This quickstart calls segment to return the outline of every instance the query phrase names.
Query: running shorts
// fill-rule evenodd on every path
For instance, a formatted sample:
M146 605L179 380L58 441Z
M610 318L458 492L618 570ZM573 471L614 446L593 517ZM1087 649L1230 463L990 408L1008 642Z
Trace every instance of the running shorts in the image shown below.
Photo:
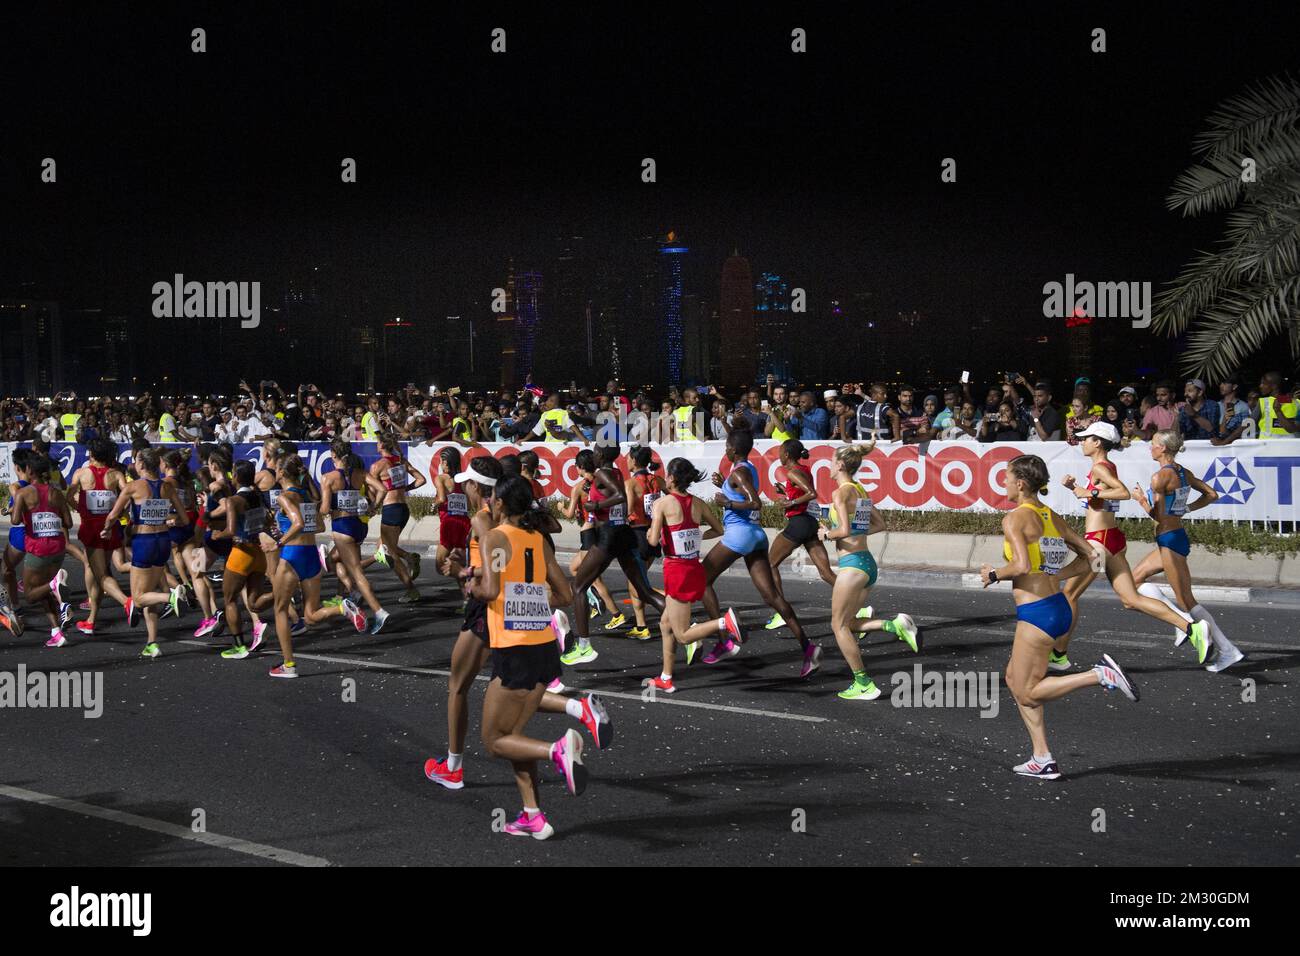
M368 526L355 516L345 516L332 519L331 527L332 533L347 536L358 542L364 541L368 532Z
M403 527L408 523L410 515L409 506L404 502L385 504L382 509L381 520L382 525Z
M867 576L869 588L876 583L878 576L878 569L872 553L868 550L841 553L838 558L837 566L839 570L851 570L861 572Z
M597 528L591 528L589 529L584 529L580 531L580 549L584 551L589 551L596 545Z
M1184 528L1179 528L1157 535L1156 542L1159 547L1169 549L1187 558L1190 553L1190 540Z
M628 525L616 525L605 523L595 528L595 539L594 546L603 550L612 557L616 559L627 556L636 551L637 545L636 538L631 529Z
M131 544L132 556L131 563L134 568L148 569L165 567L171 555L171 541L168 532L137 533L133 536Z
M759 525L748 522L737 522L725 526L723 536L720 543L736 554L743 556L762 551L766 551L768 546L767 536Z
M1085 533L1085 539L1089 541L1095 541L1102 545L1111 555L1118 555L1125 550L1127 542L1124 533L1118 528L1098 530Z
M225 562L225 569L230 572L247 577L253 574L265 574L267 567L266 557L259 546L237 545L231 551Z
M9 546L20 552L24 551L25 539L25 527L21 525L10 526L8 540Z
M632 526L632 530L636 540L637 552L643 564L647 567L663 555L660 547L651 545L648 541L648 526Z
M439 522L439 545L451 551L455 551L463 549L467 546L471 530L470 519L459 516L443 516Z
M1058 592L1049 597L1017 606L1016 613L1017 619L1033 625L1053 639L1060 637L1069 631L1072 621L1072 612L1064 593Z
M190 524L183 526L169 528L168 533L169 539L172 544L179 546L187 543L193 540L196 534L196 526L192 517Z
M281 559L288 562L297 575L300 581L309 580L321 574L321 566L318 551L316 545L286 545L281 550Z
M548 641L537 645L525 645L493 649L491 653L492 669L491 678L500 680L504 688L512 690L534 690L539 684L544 687L562 675L558 641Z
M50 555L38 555L30 553L24 553L23 566L25 570L38 571L50 570L53 574L62 565L67 551L61 551Z
M684 603L692 603L701 599L707 588L707 580L702 564L697 559L683 559L668 557L664 559L663 574L666 594L675 600Z
M122 546L121 526L115 524L108 539L100 538L100 532L105 526L103 521L89 521L83 519L77 534L78 539L86 548L110 551Z
M211 530L207 529L204 533L204 543L207 548L217 555L223 558L227 558L233 547L233 541L229 538L213 539Z
M791 516L781 534L796 545L805 545L817 539L820 523L807 513Z
M465 615L460 630L464 632L470 632L482 641L486 647L489 643L489 634L487 620L487 604L477 598L468 597L465 606Z

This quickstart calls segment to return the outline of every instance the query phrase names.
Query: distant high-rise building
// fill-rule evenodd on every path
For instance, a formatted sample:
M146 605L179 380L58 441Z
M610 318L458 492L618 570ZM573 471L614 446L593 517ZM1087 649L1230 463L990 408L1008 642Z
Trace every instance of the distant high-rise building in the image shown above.
M758 341L758 371L760 379L771 373L781 382L790 382L792 375L791 352L794 346L791 324L789 284L782 276L764 271L755 285L755 318Z
M1073 313L1065 318L1065 341L1068 358L1068 375L1071 383L1078 377L1091 377L1093 373L1094 342L1096 327L1095 319L1081 309L1075 309Z
M0 394L33 397L52 396L65 388L63 337L61 306L58 301L35 299L0 299L0 328L5 332L0 338Z
M534 351L538 328L541 323L543 280L541 272L528 271L519 273L515 280L515 307L517 340L515 362L516 374L526 379L534 374Z
M689 248L677 242L675 232L670 231L659 247L660 265L660 311L662 318L659 330L666 354L665 374L668 384L679 384L682 378L683 354L683 283L682 276L683 260Z
M722 377L726 386L749 385L756 381L758 361L756 345L756 326L754 306L754 289L749 262L737 252L724 263L721 278L720 301L721 357Z
M513 260L509 262L505 291L505 312L497 315L497 329L501 355L500 370L500 386L504 389L514 389L518 383L516 381L516 349L514 300L515 286Z

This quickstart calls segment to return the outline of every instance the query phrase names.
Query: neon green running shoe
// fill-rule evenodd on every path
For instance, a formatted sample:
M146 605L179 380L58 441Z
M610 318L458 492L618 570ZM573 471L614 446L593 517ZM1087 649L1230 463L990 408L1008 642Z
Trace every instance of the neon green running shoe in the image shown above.
M172 615L179 617L180 613L180 608L179 603L183 594L183 590L180 585L170 590L169 595L168 607Z
M870 619L873 615L873 607L869 605L858 611L856 615L857 619Z
M249 650L245 645L237 644L221 652L221 657L230 660L241 660L249 656Z
M380 545L376 550L374 554L375 560L380 564L386 567L389 567L389 559L384 545Z
M900 613L893 620L884 622L884 629L906 643L914 653L919 653L918 630L913 620L909 615Z
M585 647L579 642L569 651L561 656L562 663L568 666L586 663L596 660L599 655L597 651L590 644Z
M343 598L340 594L322 602L322 607L336 607L341 605Z
M1069 670L1072 666L1066 653L1058 653L1054 648L1049 655L1048 669L1051 671L1060 672Z
M688 666L692 665L702 646L702 642L696 641L685 645L686 655L686 662Z
M838 697L848 700L864 700L868 701L876 699L882 694L879 688L870 679L864 684L855 680L846 690L839 692Z
M1212 645L1209 635L1209 628L1207 623L1203 621L1196 621L1189 627L1189 638L1198 656L1198 664L1204 663Z
M148 643L143 649L141 653L141 657L154 658L160 656L160 647L155 643Z
M779 613L774 613L770 619L765 625L765 629L772 630L784 627L786 623L783 618Z

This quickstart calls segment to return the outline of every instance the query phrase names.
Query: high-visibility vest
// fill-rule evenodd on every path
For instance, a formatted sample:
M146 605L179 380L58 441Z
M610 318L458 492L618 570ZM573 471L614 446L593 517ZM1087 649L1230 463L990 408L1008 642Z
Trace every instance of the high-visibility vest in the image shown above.
M63 432L63 440L66 442L75 442L78 426L82 416L74 413L66 413L61 416L60 421Z
M1292 433L1287 431L1277 423L1277 405L1275 396L1262 396L1259 398L1260 408L1259 437L1266 439L1287 438L1292 437ZM1297 409L1297 402L1293 401L1280 406L1282 414L1289 418L1295 418Z
M691 420L696 408L690 405L684 405L676 408L674 414L677 424L676 435L677 441L699 441L698 437L691 428Z
M363 416L361 423L362 433L364 439L370 441L377 439L378 435L378 419L375 413L368 411Z

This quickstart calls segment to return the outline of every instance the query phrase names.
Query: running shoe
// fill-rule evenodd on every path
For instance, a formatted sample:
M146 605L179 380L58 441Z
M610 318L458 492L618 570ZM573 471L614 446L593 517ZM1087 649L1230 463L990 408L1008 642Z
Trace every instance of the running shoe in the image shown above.
M599 655L597 651L589 644L584 648L580 641L577 645L565 654L561 656L561 662L567 666L572 666L591 662L597 659Z
M820 647L816 644L811 642L803 653L803 663L801 668L800 677L804 679L820 668L821 664L822 652Z
M859 619L870 619L873 615L873 607L869 605L857 611L856 616Z
M358 606L349 600L345 600L340 606L344 615L353 625L357 632L362 632L366 629L367 621L366 615L358 608Z
M1230 652L1224 653L1220 653L1212 663L1206 665L1206 670L1213 673L1218 673L1235 664L1245 659L1246 655L1234 646Z
M570 729L551 746L551 758L557 770L564 779L566 788L571 795L580 795L585 791L588 781L588 773L582 761L583 740L576 730Z
M504 831L508 835L531 837L537 840L545 840L554 834L553 828L547 821L544 814L540 811L530 818L522 810L519 816L514 822L505 824Z
M920 646L918 642L918 630L913 619L908 614L900 613L892 621L886 622L886 629L897 636L900 640L904 641L914 653L919 653Z
M614 729L606 708L601 700L593 693L589 693L580 700L583 712L580 719L591 735L598 749L606 749L611 745L614 733Z
M78 621L76 627L79 632L88 636L93 636L94 632L94 624L88 621Z
M90 610L90 603L88 599L79 602L78 609L82 611L86 611Z
M725 629L730 635L732 640L738 645L744 643L744 635L739 623L738 617L732 608L728 608L723 617Z
M368 632L372 635L376 635L380 633L390 616L390 613L381 608L376 614Z
M307 625L305 620L300 617L291 625L291 636L299 636L307 631Z
M277 678L283 678L290 679L297 678L298 674L295 666L282 663L273 668L268 672L270 677Z
M18 628L17 619L11 614L0 612L0 623L9 630L12 636L21 636L21 629Z
M1032 758L1024 763L1013 767L1014 772L1020 775L1039 779L1050 780L1059 779L1061 775L1058 765L1054 760L1041 763Z
M739 653L739 647L733 639L729 638L725 640L721 640L716 643L713 649L708 652L702 659L703 663L708 664L714 664L726 658L732 657Z
M695 641L685 645L686 657L686 662L688 667L692 665L702 646L702 641Z
M250 650L247 646L240 644L235 645L222 651L220 656L225 659L234 660L242 660L249 656Z
M221 585L225 571L214 571L207 574L207 579L211 585Z
M159 619L162 620L174 615L169 602L166 606L165 604L159 614Z
M602 600L593 588L589 587L585 592L588 603L593 610L592 617L598 616L598 614L603 613L604 609Z
M1135 702L1139 700L1140 696L1137 686L1132 680L1126 676L1118 664L1107 654L1102 654L1102 659L1093 669L1097 672L1101 686L1107 690L1118 689L1129 699Z
M60 568L53 577L50 582L50 590L59 604L64 604L61 594L61 587L68 581L68 573L66 569Z
M254 620L251 628L253 637L252 641L248 647L250 653L256 651L262 642L266 630L268 626L266 622L258 620Z
M566 648L567 636L570 630L570 623L567 613L562 609L557 609L553 611L551 622L551 627L556 635L561 653L563 654Z
M551 681L547 686L547 692L557 694L561 694L567 689L560 679L556 678Z
M180 608L180 603L182 590L179 585L169 591L169 597L168 608L173 615L179 618L181 613Z
M410 575L413 580L419 577L421 565L421 555L417 552L411 552L409 557L410 569Z
M1048 667L1049 671L1059 672L1068 671L1072 665L1066 653L1058 653L1054 648L1049 655Z
M418 603L421 598L420 593L416 587L411 587L398 599L401 604L409 604Z
M322 569L327 569L328 565L327 561L330 549L327 545L322 543L317 545L319 561Z
M344 599L341 594L335 596L322 602L322 607L338 607Z
M70 625L73 619L73 610L71 604L65 602L60 604L60 626L63 627Z
M139 619L138 609L132 597L127 597L124 607L127 621L129 627L135 627Z
M437 760L429 757L424 766L424 771L426 778L450 790L459 790L464 788L463 767L453 771L449 770L445 760Z
M605 630L615 630L622 627L626 624L626 618L621 612L612 616L604 625Z
M64 646L67 642L60 628L52 628L50 637L44 645L49 648L58 648Z
M878 699L881 695L881 691L869 678L864 685L856 680L845 690L838 693L838 697L848 700L863 700L868 701Z
M1212 646L1213 646L1209 628L1207 623L1203 621L1195 621L1189 625L1185 632L1181 632L1183 639L1190 639L1193 647L1197 654L1199 664L1204 664ZM1174 645L1179 646L1183 641L1178 640Z
M385 546L381 544L379 545L374 554L375 561L386 567L389 567L389 558Z
M143 649L140 656L148 658L157 658L160 654L160 649L157 643L147 643Z
M192 635L196 638L203 638L213 633L217 628L219 621L218 617L204 618L196 629Z
M192 609L198 604L197 595L191 583L184 583L183 588L182 599L186 606L187 610Z
M655 691L670 694L676 693L676 688L672 679L663 679L661 675L657 677L643 679L642 686L653 688Z
M774 613L765 626L765 629L770 630L778 629L785 626L784 618L778 613Z
M640 627L633 627L628 631L627 636L631 639L642 641L651 639L651 633L647 625Z

